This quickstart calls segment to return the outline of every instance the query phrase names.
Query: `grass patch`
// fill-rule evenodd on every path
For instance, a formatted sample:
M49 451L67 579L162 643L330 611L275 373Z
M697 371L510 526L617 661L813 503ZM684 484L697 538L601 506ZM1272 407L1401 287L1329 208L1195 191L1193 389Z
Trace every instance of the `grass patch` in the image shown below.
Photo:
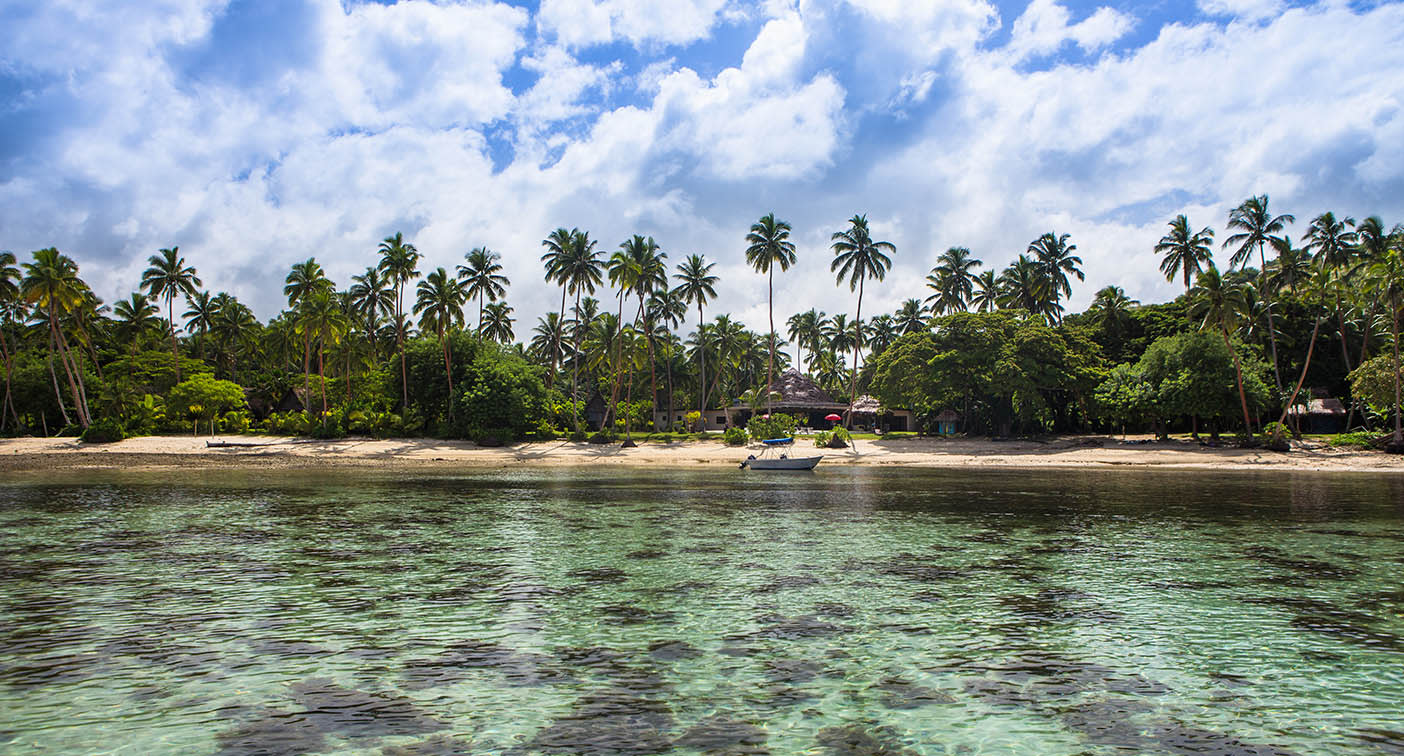
M1378 434L1366 431L1358 431L1358 432L1338 434L1330 438L1328 443L1332 447L1369 449L1373 447Z

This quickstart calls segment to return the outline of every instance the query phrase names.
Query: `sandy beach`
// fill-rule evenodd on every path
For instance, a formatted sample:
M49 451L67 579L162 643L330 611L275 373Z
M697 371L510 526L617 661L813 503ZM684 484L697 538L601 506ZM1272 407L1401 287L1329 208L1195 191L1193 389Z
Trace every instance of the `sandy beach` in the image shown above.
M221 448L208 448L209 437L139 437L112 444L82 444L74 439L31 438L0 440L0 473L88 469L153 470L186 469L440 469L542 466L616 465L681 467L734 465L752 451L711 441L646 442L635 448L560 441L483 449L470 442L427 439L347 439L327 441L292 438L232 436L212 439L241 445ZM951 440L920 438L857 441L846 450L819 450L803 439L791 454L823 453L825 467L848 465L936 467L967 467L1216 469L1404 473L1404 456L1332 448L1310 441L1284 454L1261 449L1211 448L1180 440L1130 445L1109 437L1055 437L1038 441Z

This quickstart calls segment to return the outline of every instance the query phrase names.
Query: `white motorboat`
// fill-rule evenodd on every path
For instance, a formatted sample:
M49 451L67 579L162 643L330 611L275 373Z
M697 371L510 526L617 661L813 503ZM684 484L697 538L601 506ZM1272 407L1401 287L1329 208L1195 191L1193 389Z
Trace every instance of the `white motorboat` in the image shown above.
M764 447L760 456L750 455L740 464L741 468L749 468L753 470L812 470L819 463L823 455L819 455L807 457L791 457L785 453L780 453L776 456L770 456L766 453L780 446L788 446L793 444L793 439L772 439L763 441Z

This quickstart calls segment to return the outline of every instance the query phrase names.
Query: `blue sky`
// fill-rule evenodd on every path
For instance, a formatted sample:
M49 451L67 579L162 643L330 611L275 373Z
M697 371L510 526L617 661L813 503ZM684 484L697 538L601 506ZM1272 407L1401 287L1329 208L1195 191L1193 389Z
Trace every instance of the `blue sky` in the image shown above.
M148 254L178 244L211 288L234 292L267 318L281 306L281 281L291 263L314 255L341 285L374 261L378 239L401 230L426 254L426 267L453 267L470 248L484 245L504 254L520 336L559 299L540 279L540 240L558 226L584 228L609 249L634 232L653 235L674 261L698 252L720 263L719 309L764 326L764 279L744 267L743 238L751 222L771 211L793 224L801 262L777 282L776 311L852 311L851 295L833 285L826 239L857 212L898 249L889 280L868 289L867 313L926 295L922 278L943 249L960 244L1000 269L1045 230L1072 234L1088 276L1072 293L1075 309L1109 283L1146 302L1174 296L1150 251L1174 214L1222 230L1228 209L1251 194L1268 193L1273 211L1297 214L1297 234L1321 211L1404 222L1404 5L1396 3L1181 0L1110 2L912 0L543 0L539 3L317 0L168 0L49 3L0 0L0 25L9 30L0 65L0 246L21 253L54 245L78 259L84 275L109 302L133 290Z

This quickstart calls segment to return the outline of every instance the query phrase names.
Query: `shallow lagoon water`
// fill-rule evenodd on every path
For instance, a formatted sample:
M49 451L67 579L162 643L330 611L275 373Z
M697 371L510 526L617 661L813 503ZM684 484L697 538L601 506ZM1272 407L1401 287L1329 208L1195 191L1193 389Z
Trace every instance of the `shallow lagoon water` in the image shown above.
M1404 477L1202 472L828 469L811 474L771 475L723 470L539 470L459 476L185 474L180 482L131 473L74 484L30 479L0 487L0 753L360 754L527 753L602 754L1404 754Z

